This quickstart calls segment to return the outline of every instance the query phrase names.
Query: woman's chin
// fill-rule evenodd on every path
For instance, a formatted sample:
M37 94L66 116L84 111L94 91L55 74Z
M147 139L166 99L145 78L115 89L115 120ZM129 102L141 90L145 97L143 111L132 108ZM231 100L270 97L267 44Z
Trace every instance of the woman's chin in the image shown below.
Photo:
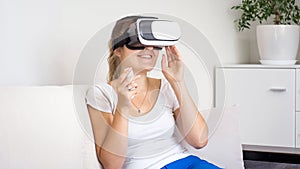
M143 67L139 67L138 72L140 73L145 72L145 73L153 70L154 68L154 66L145 66Z

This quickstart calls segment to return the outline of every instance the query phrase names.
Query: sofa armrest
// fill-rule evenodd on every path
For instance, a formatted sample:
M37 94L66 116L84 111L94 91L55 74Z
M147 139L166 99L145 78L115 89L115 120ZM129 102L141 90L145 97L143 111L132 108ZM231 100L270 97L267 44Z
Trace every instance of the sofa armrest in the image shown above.
M208 125L209 131L209 142L204 148L197 150L191 147L184 143L188 150L201 158L213 163L223 168L230 169L243 169L244 167L240 135L239 126L240 119L239 116L239 109L236 105L231 107L225 107L223 110L219 109L213 109L209 111L203 111L201 112L206 120Z

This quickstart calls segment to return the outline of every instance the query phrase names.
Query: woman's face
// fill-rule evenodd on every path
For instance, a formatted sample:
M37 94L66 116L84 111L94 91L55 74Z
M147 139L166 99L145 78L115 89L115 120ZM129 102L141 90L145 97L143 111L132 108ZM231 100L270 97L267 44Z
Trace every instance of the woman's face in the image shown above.
M123 47L116 49L115 53L120 59L122 68L131 67L132 67L134 72L136 73L145 72L149 71L153 69L156 63L159 53L160 50L158 50L155 48L151 46L148 46L143 49L139 50L132 50L126 47L126 45L123 46Z

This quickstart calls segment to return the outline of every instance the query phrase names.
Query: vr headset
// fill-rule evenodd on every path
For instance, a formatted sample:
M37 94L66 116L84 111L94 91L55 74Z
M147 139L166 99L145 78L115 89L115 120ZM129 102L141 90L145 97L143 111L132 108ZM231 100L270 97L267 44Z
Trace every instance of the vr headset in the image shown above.
M152 46L156 49L161 49L165 46L170 46L176 44L180 38L181 34L180 28L177 22L166 20L159 19L154 17L143 17L138 19L135 23L131 24L129 28L119 38L112 40L112 50L113 50L124 45L130 49L135 50L141 50L145 48L145 46Z

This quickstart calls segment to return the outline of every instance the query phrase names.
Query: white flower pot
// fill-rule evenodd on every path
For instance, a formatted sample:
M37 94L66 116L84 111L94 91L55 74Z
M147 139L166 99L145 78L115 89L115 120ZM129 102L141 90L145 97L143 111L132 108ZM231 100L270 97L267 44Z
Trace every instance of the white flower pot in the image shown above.
M279 65L292 65L297 62L296 58L297 56L299 40L299 25L258 25L256 31L258 47L260 57L260 61L262 64Z

